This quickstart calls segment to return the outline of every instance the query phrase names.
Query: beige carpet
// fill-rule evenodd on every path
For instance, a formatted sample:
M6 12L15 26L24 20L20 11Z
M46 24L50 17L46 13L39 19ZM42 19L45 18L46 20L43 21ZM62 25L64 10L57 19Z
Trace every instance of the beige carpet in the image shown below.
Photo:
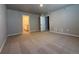
M33 33L28 33L21 35L14 36L10 37L8 37L8 39L2 51L2 54L72 54L79 53L79 38L75 37L67 36L53 33L47 32L37 32Z

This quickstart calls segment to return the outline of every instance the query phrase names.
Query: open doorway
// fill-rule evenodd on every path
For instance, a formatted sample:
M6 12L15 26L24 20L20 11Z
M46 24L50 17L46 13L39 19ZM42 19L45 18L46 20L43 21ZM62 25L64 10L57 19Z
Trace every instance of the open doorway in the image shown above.
M49 27L49 16L40 16L40 29L41 33L43 31L49 31L50 30Z
M45 19L45 23L46 31L49 31L49 16L46 16Z
M45 16L40 16L40 31L42 32L46 30L45 27Z
M29 16L25 15L22 16L23 28L23 33L28 33L30 30L30 25L29 20Z

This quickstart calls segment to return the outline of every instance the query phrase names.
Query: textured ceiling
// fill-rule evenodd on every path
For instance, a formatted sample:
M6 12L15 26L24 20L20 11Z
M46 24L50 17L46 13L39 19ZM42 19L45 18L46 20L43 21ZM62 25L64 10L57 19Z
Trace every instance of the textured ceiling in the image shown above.
M40 7L40 4L7 4L7 8L10 9L18 10L21 11L25 11L31 13L42 14L46 14L50 12L52 12L56 10L64 7L69 6L69 4L44 4L43 7Z

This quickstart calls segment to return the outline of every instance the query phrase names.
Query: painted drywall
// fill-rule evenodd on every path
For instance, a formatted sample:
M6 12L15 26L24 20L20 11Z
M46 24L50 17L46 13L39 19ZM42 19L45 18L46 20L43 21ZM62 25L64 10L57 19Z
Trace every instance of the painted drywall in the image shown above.
M39 22L38 24L39 19L39 15L27 13L28 12L23 12L9 9L7 10L8 20L8 35L13 35L18 33L22 33L22 15L27 15L31 18L29 18L30 22L30 32L37 31L39 31Z
M6 6L5 5L1 5L0 3L0 53L2 48L2 47L7 38L7 37L6 29L7 31L6 26L7 28L6 24L7 26L6 19L7 21L6 16Z
M40 26L39 22L40 18L39 20L39 15L33 14L31 14L30 17L30 31L32 32L36 32L40 31Z
M55 10L57 11L51 13L50 15L49 13L50 26L50 30L51 32L55 32L66 33L75 35L79 35L79 5L72 5L70 6L69 6L65 8L59 10Z

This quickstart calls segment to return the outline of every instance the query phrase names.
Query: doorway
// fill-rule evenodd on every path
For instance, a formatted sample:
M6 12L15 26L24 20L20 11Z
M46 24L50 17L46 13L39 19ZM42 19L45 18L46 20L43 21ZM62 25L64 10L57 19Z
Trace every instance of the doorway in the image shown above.
M40 31L49 31L49 16L40 16Z
M25 15L22 16L23 28L23 33L28 33L30 30L30 25L29 20L29 16Z
M49 16L46 16L45 19L45 23L46 31L49 31Z
M41 33L43 31L45 31L45 16L40 16L40 29Z

